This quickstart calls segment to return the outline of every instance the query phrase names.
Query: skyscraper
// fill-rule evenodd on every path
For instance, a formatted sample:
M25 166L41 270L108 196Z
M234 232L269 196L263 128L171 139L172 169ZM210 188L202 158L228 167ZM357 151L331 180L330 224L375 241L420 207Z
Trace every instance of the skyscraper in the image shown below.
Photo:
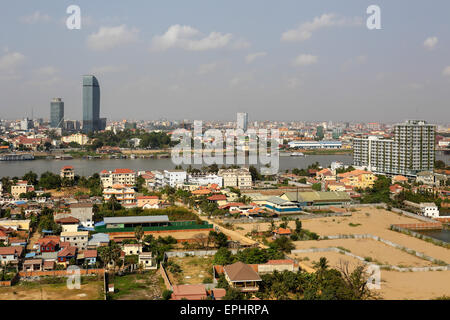
M395 125L393 139L380 139L376 136L372 136L367 138L357 138L353 139L354 161L355 166L367 167L371 171L388 174L397 174L414 176L421 171L428 171L433 170L435 158L435 126L422 120L409 120L404 123Z
M103 119L100 119L100 89L98 81L96 77L92 75L84 75L83 78L83 130L85 133L90 132L102 130L104 129L104 123L107 122Z
M241 129L245 132L247 131L248 121L248 114L246 113L237 113L237 129Z
M61 98L55 98L51 101L50 108L50 127L53 128L63 128L64 110L64 103Z

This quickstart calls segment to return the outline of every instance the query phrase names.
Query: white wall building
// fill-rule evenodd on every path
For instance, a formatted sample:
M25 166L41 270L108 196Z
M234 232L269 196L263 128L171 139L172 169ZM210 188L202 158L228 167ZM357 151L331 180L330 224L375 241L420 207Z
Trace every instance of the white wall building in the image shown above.
M187 183L189 184L201 186L205 186L213 184L217 184L220 187L224 186L223 185L223 179L222 177L215 174L207 174L191 175L192 174L188 175Z
M217 175L223 178L223 187L232 187L242 189L248 189L252 187L252 176L247 168L241 168L239 169L220 169Z
M115 169L114 171L110 171L104 170L100 172L100 177L102 182L103 188L107 188L112 186L116 184L121 184L127 186L134 186L136 183L136 172L130 169Z
M422 215L427 217L434 218L438 218L440 215L439 210L435 203L420 203L420 207Z

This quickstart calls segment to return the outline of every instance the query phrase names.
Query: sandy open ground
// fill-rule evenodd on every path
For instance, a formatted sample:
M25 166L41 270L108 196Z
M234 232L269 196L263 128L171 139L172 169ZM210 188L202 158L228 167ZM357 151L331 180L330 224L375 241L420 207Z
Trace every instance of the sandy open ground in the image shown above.
M424 300L437 298L445 295L450 297L450 287L448 284L450 277L450 271L414 272L405 272L389 271L381 269L380 274L381 279L380 284L380 290L373 290L379 294L381 299L417 299ZM330 267L339 269L341 262L348 262L352 268L360 264L360 261L352 257L335 252L328 252L324 253L308 253L296 254L294 257L298 259L302 259L302 263L312 267L314 262L318 262L320 258L324 256L328 259Z
M91 281L85 284L82 284L80 289L74 289L72 290L68 289L65 283L57 284L38 284L30 286L28 285L16 285L12 287L4 287L0 288L0 300L96 300L102 298L103 282L101 281Z
M394 213L383 209L369 208L359 208L357 212L352 212L352 217L330 217L314 219L302 220L302 228L315 232L321 236L361 234L371 234L412 249L430 256L434 258L442 260L450 265L450 250L404 234L395 231L389 230L391 224L421 223L422 221ZM270 223L251 224L234 224L235 229L239 232L244 235L253 230L257 224L259 232L270 229ZM289 223L290 228L295 228L295 221ZM235 227L241 227L245 230L239 230ZM357 226L349 226L350 223ZM401 253L401 250L396 251ZM347 241L345 239L340 241ZM312 245L317 247L319 245Z
M314 247L318 248L339 247L347 249L351 253L364 258L371 258L375 263L385 265L390 265L406 267L422 267L433 266L434 264L428 261L398 249L394 248L376 240L368 239L339 239L337 240L305 241L299 241L295 242L296 249L306 249Z

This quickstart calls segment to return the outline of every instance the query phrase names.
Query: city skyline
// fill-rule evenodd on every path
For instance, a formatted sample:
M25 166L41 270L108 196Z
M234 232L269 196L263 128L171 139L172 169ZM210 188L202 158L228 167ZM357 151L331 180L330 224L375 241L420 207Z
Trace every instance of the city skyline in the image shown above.
M363 122L400 122L410 118L423 119L433 123L448 122L450 46L445 40L449 30L446 15L450 5L442 0L435 3L432 9L417 1L377 2L381 8L382 30L368 30L365 25L368 1L350 1L345 7L329 1L318 4L300 4L289 0L282 6L265 2L251 2L241 5L227 4L226 8L201 1L197 4L180 4L176 7L160 3L132 7L117 3L109 6L81 1L80 5L82 16L82 30L68 30L65 25L67 1L52 6L30 2L10 5L10 14L2 20L14 31L1 36L3 47L0 53L0 85L7 94L0 97L1 118L16 119L32 115L47 118L48 102L54 97L61 97L65 103L65 119L82 119L79 78L83 74L95 74L102 84L102 110L107 119L149 119L232 120L242 109L251 115L252 121L271 120L319 121L323 119L336 121ZM254 25L247 23L250 15ZM51 46L56 41L61 45ZM434 19L427 18L428 12Z

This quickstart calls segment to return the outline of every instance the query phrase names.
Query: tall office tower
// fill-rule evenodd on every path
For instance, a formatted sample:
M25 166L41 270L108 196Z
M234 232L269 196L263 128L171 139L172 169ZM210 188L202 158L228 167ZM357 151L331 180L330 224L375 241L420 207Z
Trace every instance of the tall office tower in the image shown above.
M316 129L316 136L319 140L323 140L324 136L324 127L322 126L317 126Z
M33 128L33 121L27 118L24 118L24 119L20 121L20 130L27 131Z
M245 132L247 131L248 121L248 113L237 113L237 129L241 129Z
M103 122L107 122L104 120L101 121L99 116L100 112L100 89L98 81L96 77L92 75L84 75L83 78L83 132L87 133L90 132L102 130Z
M429 124L422 120L409 120L404 123L395 125L393 139L381 139L375 136L371 136L366 138L357 138L353 139L354 161L355 166L365 167L370 170L378 173L389 174L398 174L410 176L414 176L419 172L433 170L435 158L435 125Z
M64 103L61 98L55 98L51 101L50 108L50 127L53 128L63 128L64 110Z

